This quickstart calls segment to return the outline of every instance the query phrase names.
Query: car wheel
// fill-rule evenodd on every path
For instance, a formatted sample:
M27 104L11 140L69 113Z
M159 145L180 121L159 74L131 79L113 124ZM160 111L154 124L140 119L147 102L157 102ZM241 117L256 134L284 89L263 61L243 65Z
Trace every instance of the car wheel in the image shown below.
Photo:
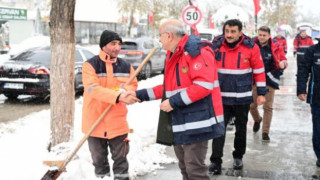
M14 94L7 93L3 94L9 99L16 99L18 96L18 94Z
M145 79L150 78L152 73L151 74L152 69L151 68L151 64L149 63L147 63L144 68L144 74L143 78Z

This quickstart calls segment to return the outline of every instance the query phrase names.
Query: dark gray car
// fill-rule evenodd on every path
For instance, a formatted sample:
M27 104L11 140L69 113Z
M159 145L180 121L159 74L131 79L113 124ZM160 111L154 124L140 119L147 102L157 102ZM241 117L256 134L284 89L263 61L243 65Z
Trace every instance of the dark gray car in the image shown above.
M11 59L0 66L0 92L10 99L16 98L19 95L34 95L45 98L50 95L50 53L50 46L45 46L43 47L38 47L29 49L22 52L11 58ZM82 76L82 64L88 59L95 55L89 51L79 47L76 47L75 58L75 93L83 91Z
M151 38L146 37L142 37L140 38L136 38L126 39L124 38L121 46L121 50L119 54L118 53L118 57L124 59L130 63L131 63L134 68L136 69L141 63L151 50L152 48L156 47L157 49L155 53L151 58L148 64L146 64L142 71L140 73L138 77L138 79L145 79L151 77L152 74L161 74L164 68L164 64L166 55L166 51L162 49L160 43L155 40Z

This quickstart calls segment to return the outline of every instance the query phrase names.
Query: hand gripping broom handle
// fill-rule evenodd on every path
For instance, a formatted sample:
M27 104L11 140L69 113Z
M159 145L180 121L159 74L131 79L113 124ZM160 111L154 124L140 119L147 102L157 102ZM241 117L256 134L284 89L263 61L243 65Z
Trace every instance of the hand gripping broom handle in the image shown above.
M59 171L64 171L64 170L68 163L72 160L73 156L77 153L80 148L88 138L97 126L102 120L105 116L110 110L110 109L114 106L110 104L99 117L89 130L81 140L78 144L77 146L70 156L68 157L67 158L59 168ZM133 76L130 77L128 81L124 84L124 86L129 85L139 73L145 65L150 60L151 56L155 53L156 49L157 48L153 48L145 58L139 66L135 71Z

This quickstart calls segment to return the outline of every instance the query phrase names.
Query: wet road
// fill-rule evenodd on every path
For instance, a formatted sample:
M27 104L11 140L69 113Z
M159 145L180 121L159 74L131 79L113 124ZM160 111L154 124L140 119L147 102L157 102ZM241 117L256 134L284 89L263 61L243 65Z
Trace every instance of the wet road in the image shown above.
M43 99L41 99L35 98L31 96L19 96L17 100L11 100L7 99L4 95L0 95L0 123L4 123L16 120L27 115L31 113L36 112L50 108L50 105L48 101L43 101Z

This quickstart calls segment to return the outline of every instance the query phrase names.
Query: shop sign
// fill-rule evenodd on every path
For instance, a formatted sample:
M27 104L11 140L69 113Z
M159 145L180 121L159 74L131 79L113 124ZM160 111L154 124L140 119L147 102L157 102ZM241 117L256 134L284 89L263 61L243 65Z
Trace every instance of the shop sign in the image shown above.
M28 10L24 9L8 8L0 7L0 20L4 21L11 20L27 20L27 11Z

